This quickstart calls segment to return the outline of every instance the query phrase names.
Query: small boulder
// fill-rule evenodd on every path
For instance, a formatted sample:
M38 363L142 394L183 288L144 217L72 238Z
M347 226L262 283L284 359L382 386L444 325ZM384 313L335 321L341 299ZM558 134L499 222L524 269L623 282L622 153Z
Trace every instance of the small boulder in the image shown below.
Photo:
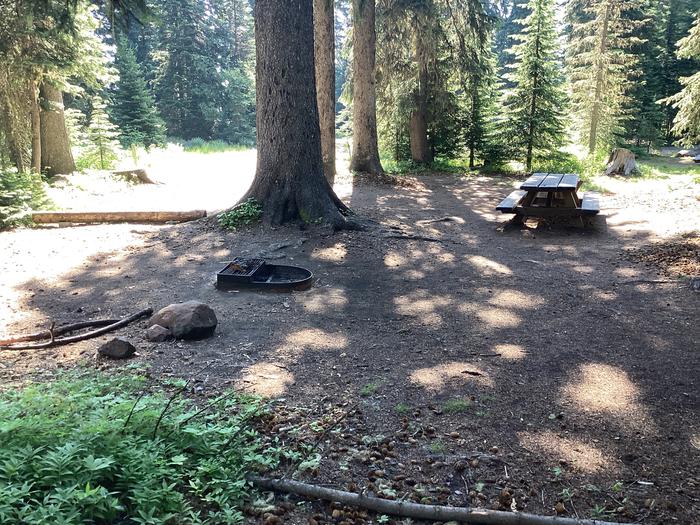
M133 344L126 340L118 338L115 338L101 345L98 349L98 353L103 356L113 359L126 359L132 356L137 351Z
M696 292L700 292L700 276L695 276L690 278L690 284L691 290L692 290Z
M150 321L150 326L159 325L169 330L173 337L177 339L201 339L209 337L213 334L218 323L216 316L212 308L205 304L197 301L189 301L184 303L171 304L154 314Z
M156 323L146 330L146 340L153 342L164 342L172 337L171 331L164 327Z

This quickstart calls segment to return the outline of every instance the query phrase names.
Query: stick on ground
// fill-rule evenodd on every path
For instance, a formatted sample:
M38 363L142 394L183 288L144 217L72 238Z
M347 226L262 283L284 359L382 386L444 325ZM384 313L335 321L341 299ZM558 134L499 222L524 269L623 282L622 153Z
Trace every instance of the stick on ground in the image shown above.
M0 347L22 342L36 341L40 341L51 337L51 331L55 338L67 333L86 328L107 326L118 322L120 319L105 319L101 320L87 321L66 325L56 328L35 333L0 339Z
M62 338L58 338L52 337L50 341L43 343L39 343L23 345L0 346L0 350L18 350L41 349L64 345L89 339L114 331L127 325L143 317L149 316L154 312L150 307L128 317L98 329L79 335ZM55 337L55 330L53 334Z
M449 521L466 522L476 525L612 525L612 523L598 520L543 516L517 512L508 512L466 507L454 507L420 504L402 501L387 500L308 484L297 481L259 478L248 478L254 485L262 489L296 494L307 498L320 499L340 503L389 515L432 521Z

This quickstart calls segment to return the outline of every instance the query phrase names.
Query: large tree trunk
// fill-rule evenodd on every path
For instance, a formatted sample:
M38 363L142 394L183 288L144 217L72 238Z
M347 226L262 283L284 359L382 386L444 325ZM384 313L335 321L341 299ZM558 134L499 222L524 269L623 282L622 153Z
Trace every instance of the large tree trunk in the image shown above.
M263 222L270 224L278 224L299 220L309 223L326 223L338 228L351 226L344 216L348 210L336 196L323 173L318 113L315 84L312 0L257 0L255 7L257 134L257 171L252 186L242 200L253 198L263 205Z
M376 92L375 63L376 39L375 16L375 0L352 0L353 42L353 147L350 168L353 171L375 174L384 173L379 158L376 114Z
M322 156L324 173L331 186L335 178L335 63L334 0L314 0L314 32L315 73L319 116Z
M62 91L45 82L40 86L41 106L40 116L41 120L41 160L42 168L49 176L72 173L76 168L71 149L65 121Z
M413 161L419 164L427 164L433 161L428 139L427 119L428 107L427 99L428 93L428 69L426 53L421 29L418 25L415 29L416 33L415 40L415 56L418 69L418 85L415 97L415 102L416 106L411 114L409 126L409 133L411 153Z
M31 115L32 149L32 158L31 156L32 169L39 174L41 171L41 154L42 150L41 145L41 126L40 111L37 88L35 81L30 81L29 91L31 98Z

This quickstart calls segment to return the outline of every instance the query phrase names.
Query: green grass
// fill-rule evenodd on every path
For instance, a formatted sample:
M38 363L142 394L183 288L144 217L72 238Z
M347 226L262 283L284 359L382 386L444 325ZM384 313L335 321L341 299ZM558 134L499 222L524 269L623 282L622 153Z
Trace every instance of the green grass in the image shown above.
M661 156L643 156L637 159L641 172L642 178L659 178L663 179L673 175L691 175L700 177L700 164L690 163L682 163L676 158Z
M378 383L370 382L363 386L359 392L360 396L364 397L368 397L374 394L378 391L380 386Z
M394 408L394 409L397 413L401 415L405 415L409 413L411 411L411 407L409 405L402 403L398 403Z
M450 399L443 404L443 411L448 414L452 414L463 413L471 408L472 404L469 400L461 399Z
M428 448L429 448L430 452L434 454L440 454L445 452L446 451L446 447L444 443L440 440L436 440L432 442L431 442Z
M466 174L471 171L468 165L468 160L464 159L453 159L439 158L429 164L417 164L411 160L403 160L399 161L389 158L382 158L382 165L387 173L394 175L421 174L440 173Z
M148 392L148 385L143 377L132 376L69 373L50 383L37 384L21 390L0 393L0 524L13 525L92 523L108 524L233 523L243 520L242 509L251 492L245 477L247 473L276 465L281 451L267 447L251 426L251 420L261 415L264 409L256 399L232 395L213 401L205 411L187 399Z
M209 141L199 138L193 138L182 143L183 149L185 152L192 153L211 154L209 153L219 153L231 151L243 151L252 148L248 145L233 145L221 140L215 140Z

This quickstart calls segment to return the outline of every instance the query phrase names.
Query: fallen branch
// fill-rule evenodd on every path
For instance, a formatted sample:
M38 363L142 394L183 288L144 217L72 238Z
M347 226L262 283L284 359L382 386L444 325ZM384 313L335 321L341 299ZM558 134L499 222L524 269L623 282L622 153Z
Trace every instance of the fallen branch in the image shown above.
M448 521L467 522L477 525L612 525L611 523L597 520L542 516L517 512L508 512L465 507L454 507L420 504L403 501L387 500L308 484L296 481L253 477L248 480L261 489L292 493L308 498L327 500L373 511L383 514L430 521Z
M0 350L18 350L41 349L64 345L97 337L116 330L125 326L143 317L150 316L153 312L152 308L148 308L128 317L98 329L79 335L62 338L58 338L52 337L50 341L44 343L40 343L23 345L0 346ZM55 337L55 330L53 334Z
M425 225L442 222L454 222L460 224L464 224L465 222L464 218L453 216L446 216L440 218L432 219L420 220L415 223L418 225Z
M86 328L107 326L119 321L119 319L106 319L104 320L86 321L62 326L52 330L48 329L43 331L4 339L0 339L0 346L4 346L11 345L16 343L32 341L37 341L51 337L52 332L55 338L67 333Z

